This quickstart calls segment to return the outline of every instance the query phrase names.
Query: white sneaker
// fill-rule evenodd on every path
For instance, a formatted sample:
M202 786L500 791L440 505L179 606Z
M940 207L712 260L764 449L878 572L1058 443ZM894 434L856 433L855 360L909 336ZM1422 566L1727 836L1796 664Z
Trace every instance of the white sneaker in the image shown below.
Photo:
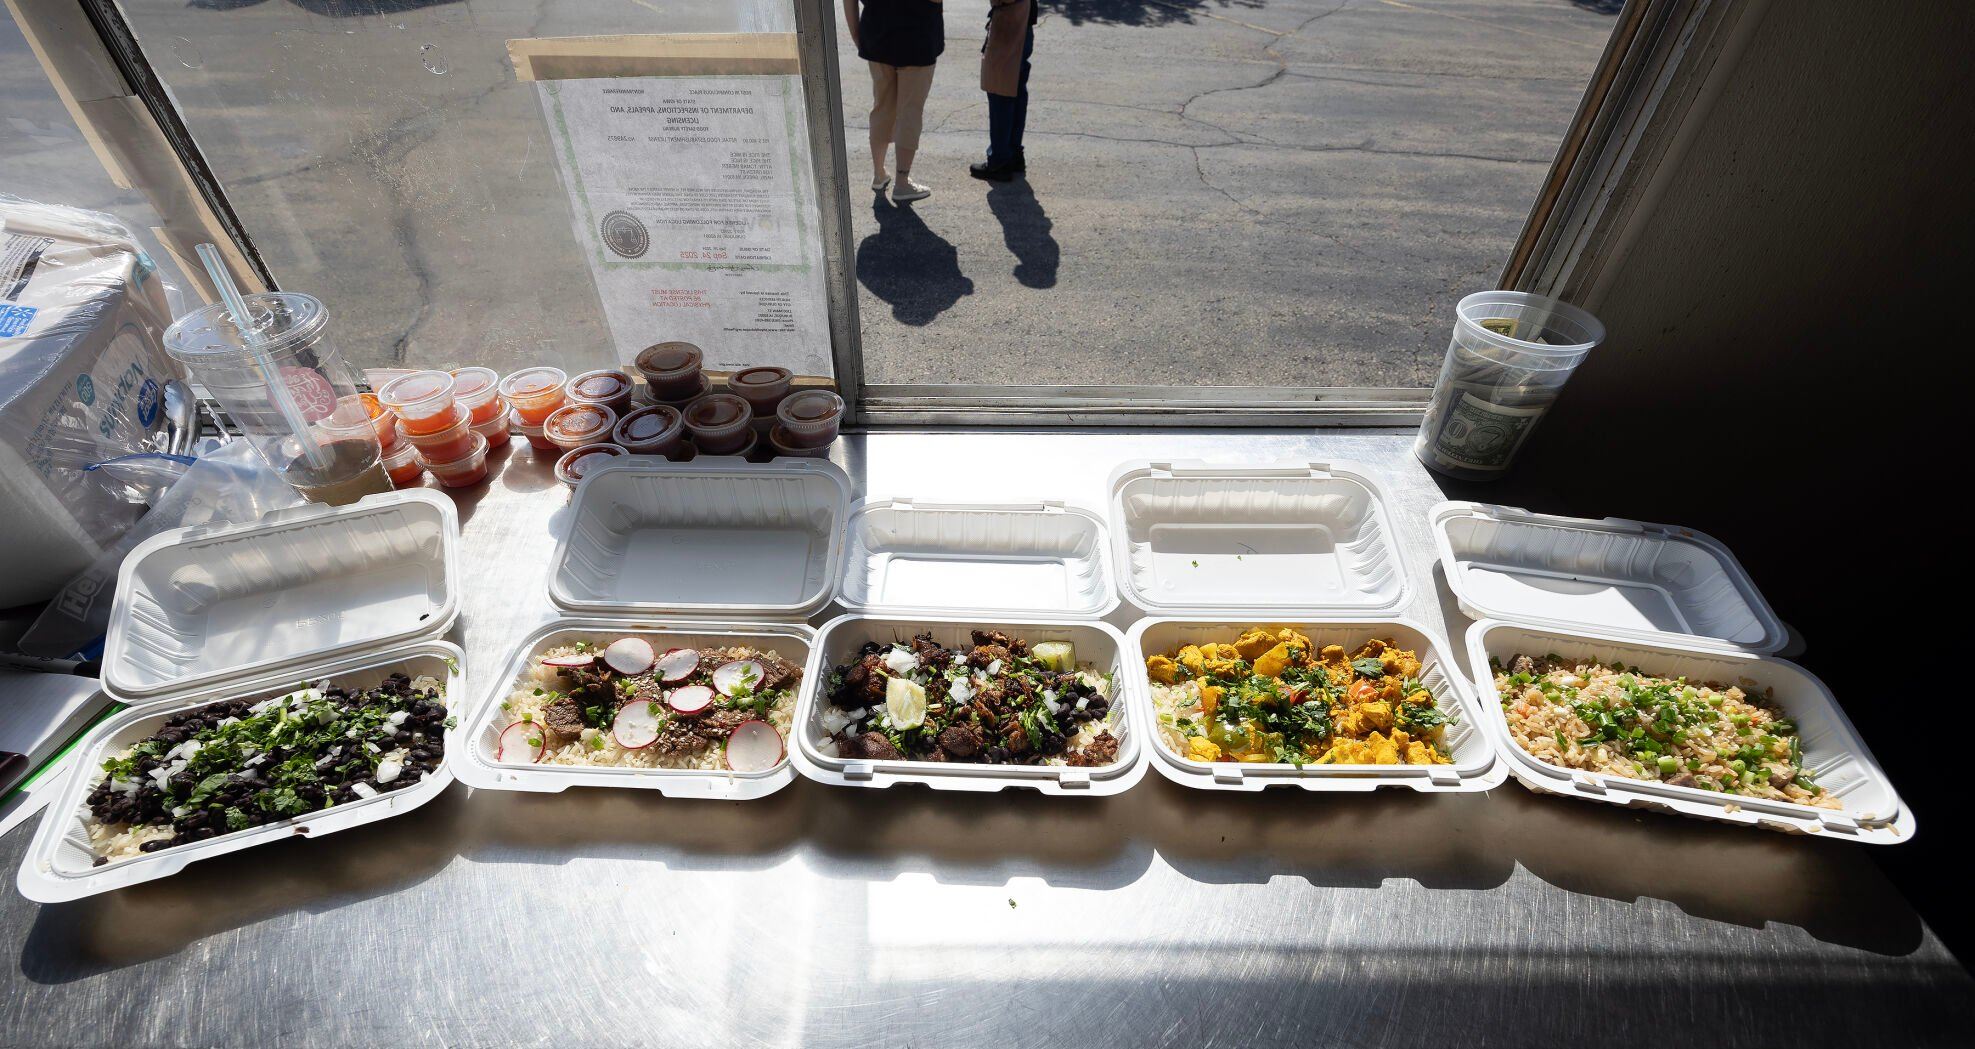
M871 184L872 190L877 193L882 193L891 185L892 179L889 174L875 175Z
M901 175L892 194L892 201L897 202L909 202L925 199L933 193L931 188L914 180L908 175Z

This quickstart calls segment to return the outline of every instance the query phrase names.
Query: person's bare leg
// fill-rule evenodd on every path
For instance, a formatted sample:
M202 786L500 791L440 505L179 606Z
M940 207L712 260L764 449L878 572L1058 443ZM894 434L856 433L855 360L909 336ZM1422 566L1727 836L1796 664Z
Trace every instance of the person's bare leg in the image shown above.
M890 180L885 163L887 149L892 143L899 91L899 70L895 67L876 62L869 62L873 84L873 106L869 118L869 139L873 168L873 190L882 192Z
M893 194L893 200L918 200L930 195L931 189L911 179L910 174L922 131L925 105L931 88L935 66L902 67L897 70L897 99L894 132L897 167L897 180Z

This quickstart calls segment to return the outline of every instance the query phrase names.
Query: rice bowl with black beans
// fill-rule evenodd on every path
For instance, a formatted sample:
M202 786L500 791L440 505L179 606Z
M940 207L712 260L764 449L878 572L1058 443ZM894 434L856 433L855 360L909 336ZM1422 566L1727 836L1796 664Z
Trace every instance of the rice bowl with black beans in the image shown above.
M356 802L411 786L435 772L444 759L444 734L448 721L443 684L435 678L392 674L376 687L356 689L323 680L265 700L219 702L171 715L157 732L101 764L100 777L88 795L85 827L99 866Z
M817 744L825 755L842 759L923 761L996 765L1105 766L1116 763L1121 740L1112 730L1118 710L1112 703L1112 679L1078 660L1070 642L1029 642L994 630L973 630L970 645L943 647L928 630L905 642L866 642L851 660L829 670L815 724L828 735Z

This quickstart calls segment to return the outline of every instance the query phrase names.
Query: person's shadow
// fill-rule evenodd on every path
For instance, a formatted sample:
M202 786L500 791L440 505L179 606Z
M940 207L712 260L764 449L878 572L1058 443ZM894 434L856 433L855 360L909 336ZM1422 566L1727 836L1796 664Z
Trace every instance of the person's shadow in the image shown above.
M872 294L890 305L894 318L904 324L923 327L975 290L973 282L960 271L956 247L931 230L909 206L893 204L883 193L876 194L872 210L879 229L859 242L855 260L858 279Z
M988 191L988 204L1002 227L1005 244L1018 261L1012 275L1024 286L1037 289L1053 288L1056 284L1061 250L1051 234L1052 223L1025 179L1019 178L1009 182L994 184Z

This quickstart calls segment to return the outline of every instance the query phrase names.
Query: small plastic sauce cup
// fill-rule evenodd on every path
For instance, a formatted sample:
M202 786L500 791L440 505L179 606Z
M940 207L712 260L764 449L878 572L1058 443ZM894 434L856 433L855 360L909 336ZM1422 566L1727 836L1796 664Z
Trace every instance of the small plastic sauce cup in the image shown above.
M574 403L562 407L549 416L543 424L543 434L547 439L566 451L590 444L608 442L617 421L616 413L608 407L592 404Z
M788 396L792 377L789 369L778 367L754 367L735 372L727 381L729 389L751 405L758 420L771 418L780 402Z
M805 446L792 443L786 430L778 424L771 429L768 436L768 443L776 456L815 458L827 458L829 454L829 444Z
M519 433L526 438L531 448L537 451L551 451L560 454L562 449L544 435L542 426L528 424L522 421L517 412L511 412L508 420L512 430Z
M630 377L620 370L600 369L580 374L569 380L566 394L570 402L602 405L621 415L629 410L634 387Z
M634 410L620 419L613 430L612 439L631 453L643 455L666 455L684 440L683 419L679 410L667 405L651 405Z
M542 366L524 369L510 374L499 384L498 391L525 424L540 426L549 415L564 405L566 398L566 374L559 368Z
M468 367L453 370L455 402L469 411L473 423L479 424L504 416L507 409L498 392L499 375L491 369L483 367Z
M574 448L565 453L558 461L555 467L556 477L573 490L582 479L586 472L612 459L629 454L625 449L613 444L597 443Z
M471 486L482 482L487 478L488 470L486 462L488 447L485 438L468 431L471 442L469 453L462 458L448 462L437 462L420 453L420 462L443 486L455 488Z
M396 414L400 433L408 438L443 430L453 425L455 408L454 381L451 375L442 371L417 371L399 377L385 384L377 393L380 404Z
M845 404L836 393L825 390L805 390L790 395L780 402L776 414L786 442L793 448L827 447L837 437Z
M360 395L360 400L375 429L381 449L390 450L398 441L397 421L395 413L384 407L375 393L365 393Z
M475 437L469 413L463 408L454 405L451 424L435 432L407 435L407 439L427 462L452 462L466 457L472 450Z
M697 448L689 438L682 438L672 451L668 452L665 457L670 462L691 462L698 456Z
M651 388L654 401L672 403L694 397L706 389L702 372L703 352L692 343L673 341L657 343L639 352L634 363Z
M506 445L511 438L509 414L504 411L499 415L489 420L471 422L470 429L480 435L487 441L490 451Z
M425 471L417 456L417 450L408 442L402 442L384 454L383 465L394 488L402 489L418 486Z
M700 452L709 455L738 454L746 448L753 434L750 428L752 409L746 401L732 394L709 394L694 400L684 410L684 422Z

